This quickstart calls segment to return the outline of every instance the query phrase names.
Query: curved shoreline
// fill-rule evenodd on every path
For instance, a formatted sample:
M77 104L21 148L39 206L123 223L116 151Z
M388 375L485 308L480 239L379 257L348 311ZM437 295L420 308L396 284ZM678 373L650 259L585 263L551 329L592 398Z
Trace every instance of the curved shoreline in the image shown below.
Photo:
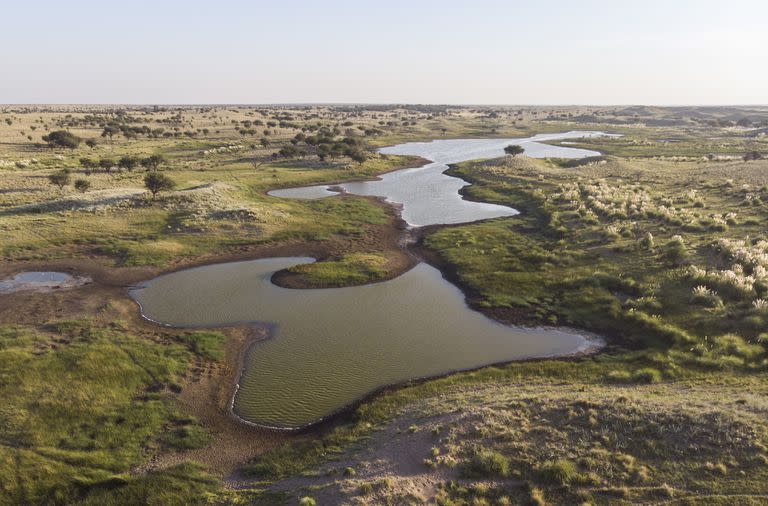
M200 327L176 327L155 322L145 317L140 307L128 292L135 287L158 276L200 266L281 256L312 256L320 259L327 258L328 248L326 244L303 241L278 244L265 244L222 255L213 255L190 259L183 259L175 265L162 269L142 267L130 267L116 268L107 266L94 259L72 259L55 262L28 261L9 264L0 268L0 272L11 273L22 270L20 267L62 265L68 272L90 274L93 280L89 287L120 289L124 297L131 302L138 311L134 312L135 319L153 327L198 329L211 328L230 328L253 329L254 322L243 322L239 325ZM271 427L246 420L234 413L233 404L238 390L248 354L254 346L270 335L260 338L251 337L236 346L235 354L238 366L230 383L227 416L238 425L262 431L281 433L313 433L330 427L364 403L387 392L460 373L501 366L516 362L530 362L556 359L577 360L600 351L606 343L602 338L584 329L575 329L577 333L585 337L590 345L571 354L545 356L484 364L475 367L448 371L435 375L410 379L405 382L383 385L318 420L299 428ZM436 260L438 253L427 249L419 241L430 230L450 225L433 225L425 227L407 227L397 226L397 220L403 223L398 207L382 198L355 196L375 200L388 209L393 221L386 226L395 233L399 250L413 259L413 263L402 269L393 271L390 279L399 276L421 260L439 270L444 279L459 288L464 296L464 300L471 309L503 324L529 327L550 328L545 326L533 325L534 320L510 318L477 306L472 291L461 283L446 263ZM393 170L416 167L398 167ZM264 328L263 322L259 322L259 327ZM223 376L218 379L227 381Z
M264 339L254 339L246 345L245 349L241 351L239 359L240 372L233 389L229 406L229 412L237 421L248 426L260 429L289 433L303 433L310 432L326 424L332 424L339 418L352 413L361 405L380 395L390 392L431 381L462 373L468 373L491 367L501 367L514 363L536 362L555 359L574 360L595 354L605 347L606 342L603 338L596 334L578 329L563 327L536 326L531 328L546 329L569 330L585 338L585 346L571 353L565 354L557 354L495 362L480 365L467 368L455 369L437 374L417 377L401 382L386 384L376 388L318 419L298 427L273 426L250 421L238 415L234 408L235 397L240 387L241 378L245 372L247 355L252 352L255 346L267 339L272 339L271 330Z
M348 286L359 286L381 282L398 277L420 261L424 261L437 269L445 280L459 288L469 309L480 313L493 320L505 325L532 328L556 328L560 330L573 330L566 327L555 327L541 326L534 320L518 316L511 318L509 314L503 314L478 305L477 294L461 282L455 270L439 257L439 253L425 248L422 243L423 236L432 230L451 225L441 224L418 227L405 226L398 204L387 201L385 197L368 197L376 200L390 209L394 217L392 225L400 232L400 238L397 242L401 250L413 260L406 267L389 272L386 277ZM298 427L275 426L247 420L236 412L234 405L245 371L247 358L261 340L249 342L239 353L238 359L239 373L233 386L228 406L229 414L239 422L255 428L288 432L304 432L354 410L357 406L381 393L417 383L448 376L453 374L522 361L545 360L556 358L571 358L592 354L605 347L606 341L595 334L579 330L577 334L585 338L586 345L572 353L558 354L488 363L461 369L455 369L428 376L412 378L406 381L383 385L372 390L358 398L318 419ZM306 289L318 288L301 281L285 282L286 278L292 274L284 268L271 274L271 283L286 288ZM468 200L463 190L472 183L454 175L446 174L467 183L458 193L462 199ZM451 169L451 164L446 164L444 173ZM482 222L486 220L477 220L461 224ZM264 322L246 322L251 325ZM271 338L271 331L265 339ZM436 163L429 159L426 163ZM140 311L143 317L149 319ZM309 256L305 253L300 256Z
M272 188L262 191L261 194L275 198L289 198L269 195L269 192L311 186L323 186L332 187L347 183L373 181L380 180L382 175L401 170L419 168L434 162L421 156L403 155L380 155L383 156L399 156L407 159L403 165L393 167L369 176L363 176L346 179L336 179L329 182L321 182L313 184L300 184L285 186L278 188ZM337 193L344 194L345 192L341 191Z

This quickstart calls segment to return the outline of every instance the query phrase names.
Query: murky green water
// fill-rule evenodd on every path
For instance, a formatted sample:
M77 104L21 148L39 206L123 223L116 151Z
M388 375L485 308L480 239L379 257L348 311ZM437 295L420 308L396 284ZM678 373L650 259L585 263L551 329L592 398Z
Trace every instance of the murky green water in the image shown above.
M200 267L158 277L132 293L141 306L145 316L160 323L178 326L223 325L253 321L274 323L273 338L254 345L245 361L247 365L234 401L234 410L240 417L258 424L281 427L300 427L321 419L381 386L502 361L574 353L589 345L584 336L558 329L523 329L502 325L467 307L459 289L443 279L439 271L423 263L394 280L359 287L305 290L280 288L270 282L271 275L277 270L312 260L307 258L273 258Z

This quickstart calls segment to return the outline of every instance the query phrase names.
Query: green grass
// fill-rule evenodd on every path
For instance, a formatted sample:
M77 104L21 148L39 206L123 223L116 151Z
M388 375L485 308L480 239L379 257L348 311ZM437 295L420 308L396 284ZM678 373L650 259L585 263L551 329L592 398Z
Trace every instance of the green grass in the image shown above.
M178 420L166 389L186 367L189 354L178 345L161 345L135 337L117 328L102 328L85 321L56 322L42 330L21 326L0 326L0 394L4 400L0 412L0 503L64 503L97 492L100 497L107 493L101 489L119 490L124 487L124 473L143 462L147 451L165 443L179 447L179 441L168 441L158 437L168 426L195 434L194 440L201 437L193 420ZM185 482L193 477L177 476L174 480Z
M220 481L206 473L202 465L190 463L186 463L163 470L151 472L140 476L125 476L117 478L111 484L107 484L103 490L96 489L86 496L81 504L89 506L118 506L136 504L140 504L156 506L175 505L181 506L210 504L220 489Z
M334 287L356 285L382 279L386 276L387 272L384 267L389 259L381 255L373 254L357 253L346 255L336 261L326 261L304 264L290 268L289 271L301 275L303 280L310 286L317 287Z
M768 212L764 204L744 206L741 184L748 184L762 199L765 165L720 163L704 166L687 162L609 160L605 163L563 168L558 163L525 159L466 163L450 170L474 184L466 189L470 198L511 205L523 211L520 216L438 229L426 237L424 245L440 253L477 304L528 323L567 325L600 332L609 340L609 352L591 359L516 364L459 374L378 396L358 409L353 422L335 429L320 442L282 447L255 460L246 470L261 478L274 480L319 468L330 459L362 458L355 448L392 425L427 427L431 417L453 420L465 413L476 414L471 423L446 422L450 428L435 431L444 443L429 460L431 470L451 457L459 461L465 477L506 479L519 485L490 487L443 482L435 499L439 504L516 503L647 503L674 497L685 503L764 493L767 426L740 405L764 409L755 396L735 404L725 401L743 393L766 391L764 375L768 362L760 310L749 308L753 297L718 286L720 305L700 305L692 294L698 281L688 278L688 265L723 268L733 262L713 246L718 239L761 235L759 224ZM732 225L713 227L713 217L735 214ZM647 202L638 213L625 202L638 194ZM605 181L602 190L582 185L597 180ZM696 452L690 451L691 438L698 440ZM571 184L578 190L566 197Z
M222 333L213 331L198 331L180 334L177 339L188 345L192 352L205 357L211 360L218 361L222 359L224 355L224 344L226 337Z
M488 478L499 477L504 478L509 475L509 462L508 458L496 451L486 448L481 448L474 451L472 456L463 468L463 475L469 478Z
M511 205L524 212L518 217L440 229L426 237L426 245L441 254L478 305L523 322L573 326L603 332L611 344L608 352L594 358L523 363L458 374L384 394L360 406L349 422L268 452L245 467L247 474L269 480L314 473L330 460L346 458L350 471L328 480L353 480L364 459L353 453L370 445L380 430L394 437L431 437L424 467L446 475L474 469L461 483L449 477L437 485L437 504L627 504L672 501L682 504L757 504L765 493L768 463L765 416L767 316L754 302L768 293L760 282L746 290L710 273L730 269L735 258L713 245L718 238L763 238L768 210L767 162L712 161L706 155L739 155L748 150L767 151L766 140L737 129L705 126L705 122L742 112L653 110L637 119L650 125L690 114L701 120L684 119L685 126L641 126L628 112L583 108L441 108L349 111L313 109L262 112L247 108L185 109L179 128L194 136L103 140L96 125L72 125L75 134L99 140L99 146L68 151L37 147L19 132L36 125L35 137L62 126L66 112L7 112L13 126L0 125L0 158L4 191L0 193L0 258L6 262L105 255L121 265L166 266L185 259L277 242L345 240L360 241L388 219L384 210L365 199L352 197L299 201L266 197L268 189L370 177L408 162L402 157L371 156L366 162L271 159L301 128L378 129L364 139L377 146L406 141L466 137L515 137L587 127L624 133L622 139L583 139L576 146L599 150L609 156L579 161L519 159L461 164L450 171L474 183L465 189L468 198ZM216 332L184 332L172 337L136 336L117 323L108 327L83 320L36 326L2 325L0 334L0 503L95 504L296 503L309 492L264 489L225 491L201 466L189 463L159 471L132 473L154 453L205 447L212 435L176 409L174 396L192 353L213 361L223 360L223 336ZM46 182L48 173L66 167L90 182L94 191L141 187L143 171L83 174L78 157L143 156L162 152L169 160L162 170L176 181L182 195L91 211L51 211L51 202L77 194L70 186L60 191ZM384 254L348 254L297 268L314 283L325 286L355 284L383 276ZM367 481L338 489L338 496L366 494L372 502L421 503L419 496L401 489L400 475L387 487L369 487ZM265 126L243 136L231 121L264 120L277 113L294 115L290 125L270 127L269 146L257 148ZM136 124L165 125L175 110L140 114ZM215 197L195 195L192 189L211 182L223 185ZM200 151L232 144L240 147L209 155ZM599 112L605 124L578 117ZM692 278L689 266L711 271Z

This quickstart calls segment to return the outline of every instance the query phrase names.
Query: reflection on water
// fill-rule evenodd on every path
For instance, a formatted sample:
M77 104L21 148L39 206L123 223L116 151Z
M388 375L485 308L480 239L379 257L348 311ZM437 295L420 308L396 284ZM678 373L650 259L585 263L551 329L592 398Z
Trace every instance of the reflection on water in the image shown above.
M422 226L436 224L454 224L517 214L516 210L506 206L468 201L461 198L459 190L468 184L463 180L443 174L449 164L469 160L504 156L503 148L511 144L518 144L524 147L526 156L538 158L552 157L565 158L578 158L600 154L594 151L543 144L539 141L608 135L601 132L574 131L566 133L537 135L529 138L513 139L462 139L407 143L381 149L383 154L420 156L434 162L422 167L395 171L382 175L379 180L347 183L336 185L353 194L385 197L388 201L402 205L402 217L410 226ZM337 195L324 185L275 190L268 194L278 197L313 199Z

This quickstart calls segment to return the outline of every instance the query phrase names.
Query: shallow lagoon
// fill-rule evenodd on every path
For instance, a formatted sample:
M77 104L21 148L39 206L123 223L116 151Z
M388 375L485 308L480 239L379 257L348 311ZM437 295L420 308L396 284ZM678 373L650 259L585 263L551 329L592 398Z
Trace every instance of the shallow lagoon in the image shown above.
M278 287L269 280L275 271L312 260L294 257L265 259L204 266L161 276L132 292L147 318L163 324L183 327L229 325L247 322L262 322L273 325L271 338L255 344L246 356L246 367L234 400L234 412L246 420L262 425L281 427L300 427L325 417L379 387L418 378L505 361L568 354L586 349L590 344L584 336L566 330L514 328L494 321L468 307L460 290L443 278L437 269L422 263L394 280L357 287L303 290Z
M147 318L162 324L184 327L210 327L259 322L271 326L271 338L253 345L247 353L244 370L232 404L234 412L248 422L271 427L298 428L319 421L381 387L458 370L521 359L572 354L588 349L592 344L584 335L564 329L511 327L498 323L469 308L460 289L443 279L439 270L422 263L395 279L370 285L344 288L300 290L278 287L270 281L276 271L313 260L306 257L264 259L204 266L157 277L131 292ZM375 181L338 184L349 193L380 196L402 206L402 217L412 226L459 223L518 214L513 208L463 200L458 192L467 182L444 174L448 163L500 156L508 144L522 144L528 156L575 158L600 154L593 151L545 145L537 141L605 135L599 132L572 132L519 139L443 140L404 144L382 149L382 153L420 156L434 161L424 167L394 171ZM270 195L297 198L322 198L337 194L322 185L274 191Z
M581 131L557 134L542 134L527 138L511 139L462 139L407 143L381 149L382 154L419 156L433 161L422 167L400 170L382 175L378 180L346 183L333 185L353 194L385 197L387 201L402 206L401 216L411 226L461 223L517 214L517 210L504 206L463 200L458 191L469 183L464 180L443 174L449 164L469 160L498 157L504 155L503 148L511 144L520 144L525 150L525 155L537 158L553 157L564 158L577 158L600 155L594 151L543 144L540 141L607 135L601 132ZM269 195L286 198L318 199L337 195L327 184L304 187L274 190Z

